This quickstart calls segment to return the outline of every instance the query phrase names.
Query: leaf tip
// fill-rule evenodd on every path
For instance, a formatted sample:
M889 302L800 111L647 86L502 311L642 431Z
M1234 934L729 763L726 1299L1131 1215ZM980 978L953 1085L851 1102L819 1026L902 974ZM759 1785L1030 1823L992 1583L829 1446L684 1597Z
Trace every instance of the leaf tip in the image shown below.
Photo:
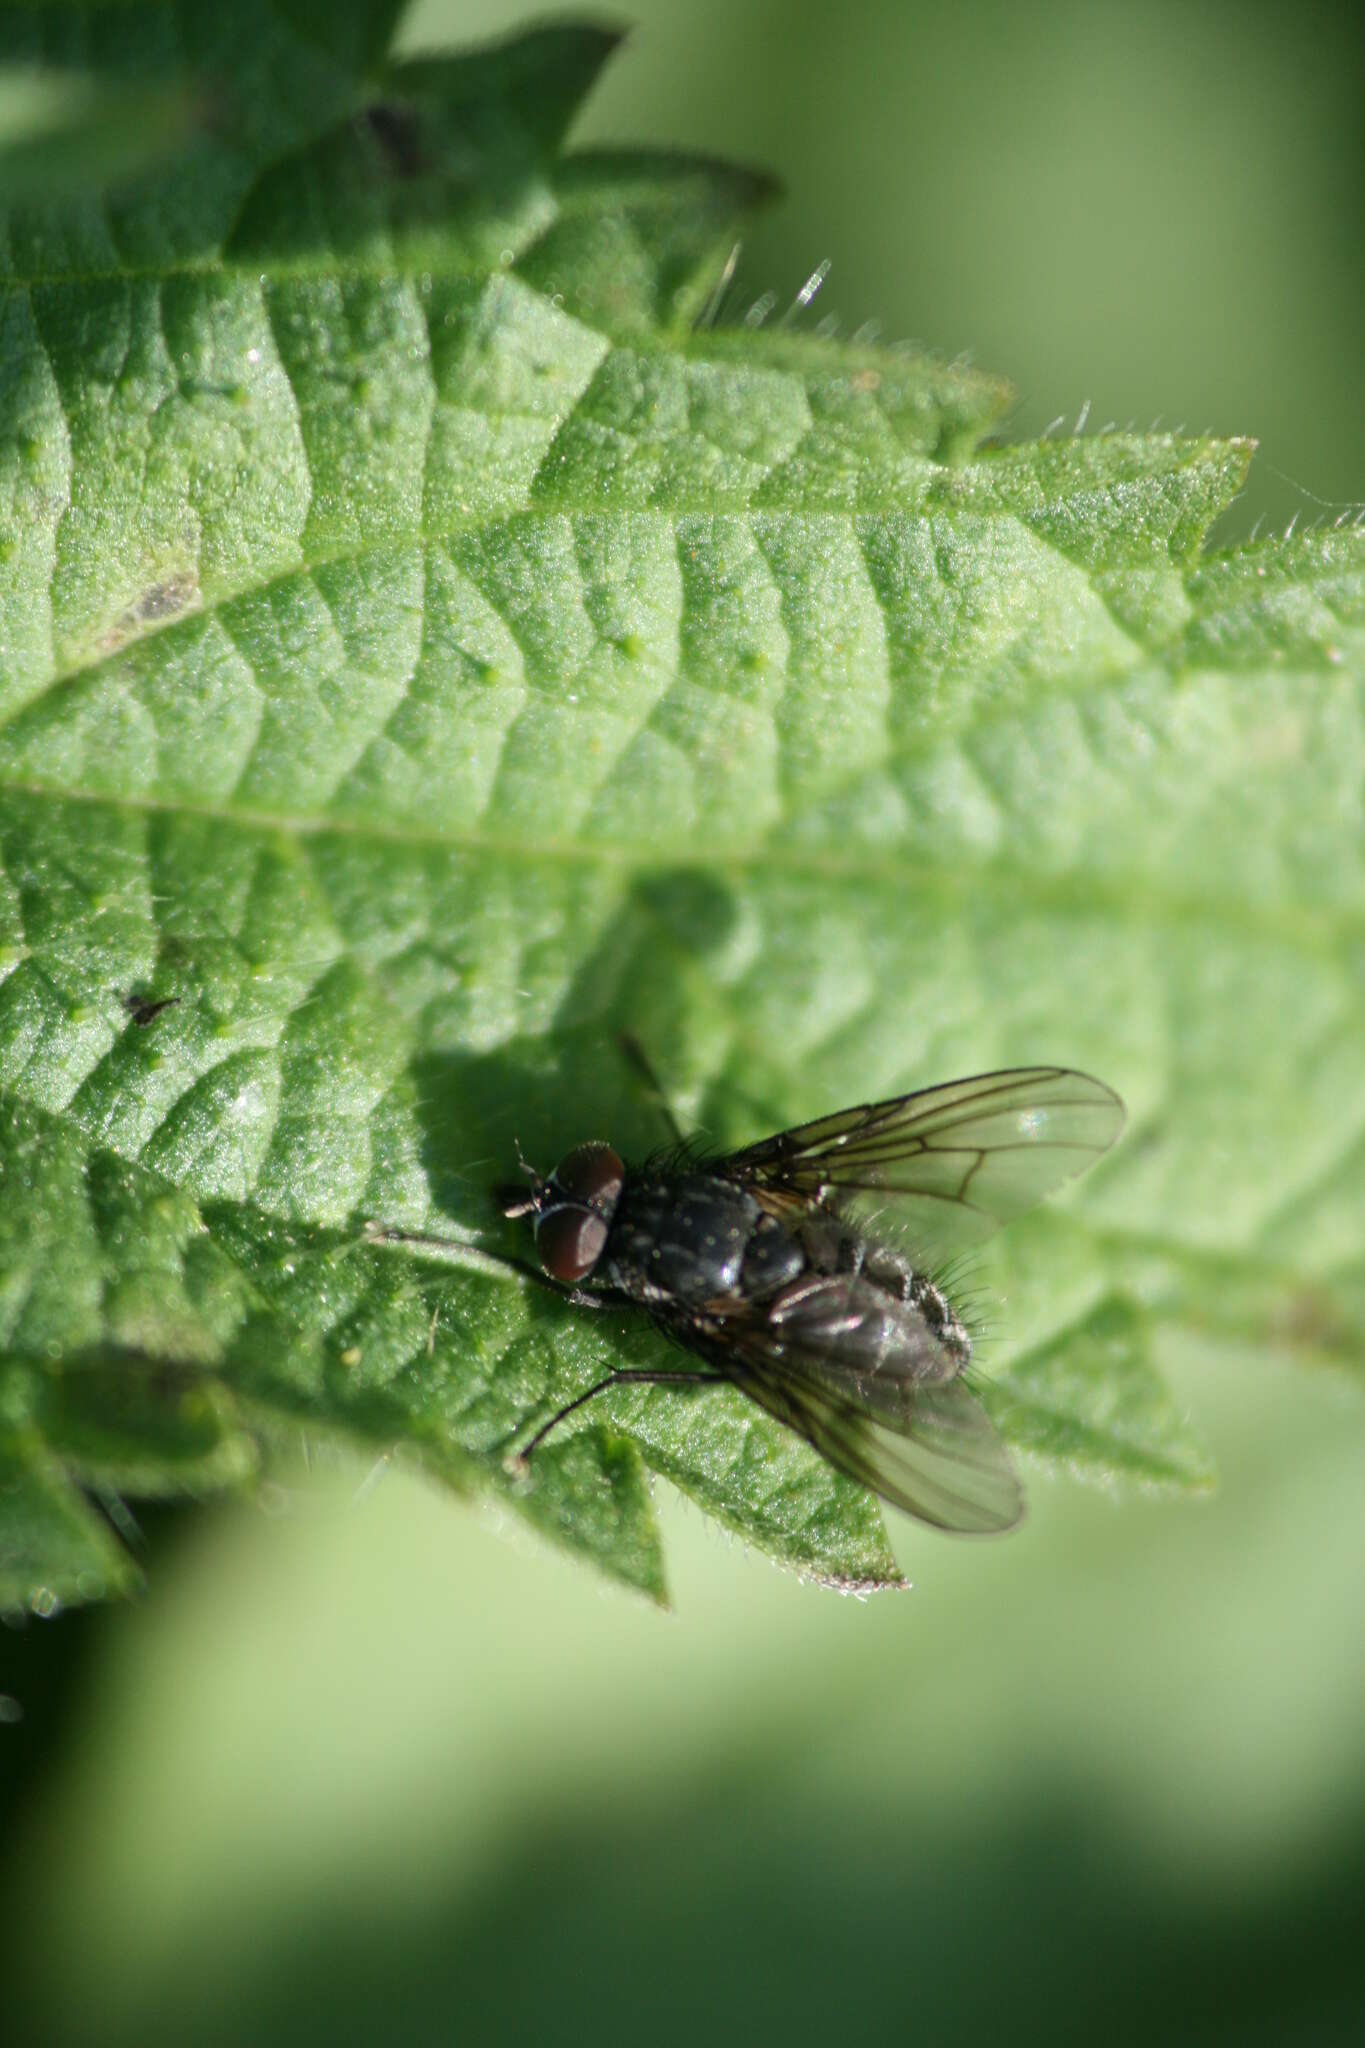
M875 1594L888 1592L903 1593L914 1591L914 1583L898 1570L865 1576L853 1576L825 1573L803 1568L798 1575L803 1581L848 1597L864 1600Z

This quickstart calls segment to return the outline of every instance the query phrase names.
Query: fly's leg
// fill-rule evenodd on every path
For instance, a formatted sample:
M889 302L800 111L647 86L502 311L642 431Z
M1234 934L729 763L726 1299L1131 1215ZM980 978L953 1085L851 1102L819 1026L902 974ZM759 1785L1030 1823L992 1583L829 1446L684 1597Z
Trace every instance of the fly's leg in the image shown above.
M721 1373L694 1372L682 1370L622 1369L610 1373L586 1391L564 1405L540 1428L520 1451L509 1454L504 1460L504 1468L514 1472L526 1472L532 1454L568 1416L602 1393L614 1387L628 1384L651 1385L700 1385L724 1383L728 1376Z
M464 1266L477 1271L510 1270L530 1280L559 1299L575 1306L599 1310L612 1306L610 1299L601 1294L570 1286L556 1280L540 1267L511 1255L491 1252L461 1241L374 1223L367 1223L364 1228L365 1241L374 1244L404 1246L435 1255L447 1263Z
M639 1041L630 1033L618 1033L617 1043L622 1055L643 1082L646 1090L667 1125L676 1143L680 1146L686 1144L686 1139L650 1061Z

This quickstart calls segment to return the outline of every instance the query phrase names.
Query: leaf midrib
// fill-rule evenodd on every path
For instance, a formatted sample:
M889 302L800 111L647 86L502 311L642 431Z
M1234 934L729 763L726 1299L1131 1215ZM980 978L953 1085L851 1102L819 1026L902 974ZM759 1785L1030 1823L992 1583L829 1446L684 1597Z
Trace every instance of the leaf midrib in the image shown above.
M114 795L67 786L0 777L0 791L23 797L92 805L133 816L183 816L252 831L312 839L333 837L357 843L489 856L530 866L550 864L615 867L648 874L681 866L719 874L778 872L910 890L956 904L976 895L987 878L999 896L1017 895L1027 906L1067 913L1135 913L1130 879L1104 877L1092 869L1055 876L980 858L967 849L954 849L952 875L942 865L907 856L878 861L862 848L847 853L789 843L717 845L714 833L704 845L690 839L637 845L603 840L557 840L460 828L438 830L358 818L304 817L180 800ZM1342 940L1365 940L1365 909L1308 907L1296 902L1272 909L1213 892L1179 892L1152 884L1144 875L1140 892L1149 923L1197 925L1213 922L1339 961Z
M0 733L53 693L95 678L112 659L189 623L214 619L225 608L268 597L282 585L343 566L356 567L384 559L401 548L446 549L470 535L482 534L520 522L652 520L675 527L684 520L781 520L789 530L837 522L852 528L862 521L932 515L952 525L961 508L934 493L938 479L958 477L962 472L914 449L902 449L902 460L922 464L928 474L924 498L912 509L895 495L860 497L854 505L837 499L798 508L763 502L756 492L715 490L697 501L670 494L667 504L619 505L561 495L536 503L534 493L545 463L539 466L522 503L433 526L387 527L371 541L307 550L296 542L296 557L265 574L213 592L208 601L146 625L113 649L65 667L54 666L35 693L0 714ZM1045 553L1086 576L1096 602L1137 656L1160 661L1159 650L1144 648L1115 612L1110 596L1094 586L1088 566L1012 508L990 508L989 518L1016 527ZM1181 579L1207 563L1197 557L1187 561L1169 552L1153 562ZM799 458L800 445L768 471L763 488ZM535 415L504 410L496 418L546 424ZM982 466L1013 451L985 450L971 461ZM488 417L476 407L464 407L473 417ZM572 416L557 423L556 433Z

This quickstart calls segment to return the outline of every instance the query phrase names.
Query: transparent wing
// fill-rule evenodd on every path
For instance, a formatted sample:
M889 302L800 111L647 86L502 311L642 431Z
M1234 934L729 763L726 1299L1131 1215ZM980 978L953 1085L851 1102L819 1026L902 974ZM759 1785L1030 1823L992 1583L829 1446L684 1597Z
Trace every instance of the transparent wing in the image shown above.
M781 1357L749 1360L749 1370L737 1383L775 1417L802 1436L835 1467L891 1503L932 1526L957 1533L999 1533L1016 1526L1023 1514L1023 1493L1003 1443L972 1393L961 1378L934 1385L882 1382L875 1402L812 1360L802 1358L788 1342Z
M1000 1532L1017 1524L1023 1512L1022 1492L1004 1446L926 1318L900 1304L887 1311L863 1280L851 1274L830 1274L785 1304L758 1305L735 1296L708 1305L704 1331L694 1322L679 1323L675 1335L710 1359L740 1388L850 1477L920 1519L939 1528L966 1533Z
M717 1162L714 1168L769 1193L776 1208L821 1206L861 1214L890 1207L925 1245L978 1238L1027 1210L1111 1147L1124 1122L1123 1104L1104 1083L1073 1070L1039 1066L980 1075L877 1103L861 1105L785 1131Z

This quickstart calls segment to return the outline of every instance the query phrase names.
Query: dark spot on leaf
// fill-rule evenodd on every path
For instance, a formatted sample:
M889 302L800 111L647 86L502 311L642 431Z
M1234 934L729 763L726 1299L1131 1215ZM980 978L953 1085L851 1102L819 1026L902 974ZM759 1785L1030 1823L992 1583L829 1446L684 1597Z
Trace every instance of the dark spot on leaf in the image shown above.
M153 585L142 595L133 608L136 618L145 623L157 622L174 616L184 610L195 594L197 586L194 577L188 573L169 577Z
M197 579L192 570L168 575L151 584L114 618L97 642L99 653L107 655L141 636L145 630L174 619L194 605L200 595Z
M423 143L417 118L412 108L404 104L378 102L365 109L356 119L357 128L371 136L377 144L392 175L399 179L412 179L433 168L431 157Z
M1326 1354L1349 1347L1351 1341L1349 1323L1340 1305L1326 1289L1304 1286L1295 1288L1278 1308L1271 1320L1270 1331L1273 1340L1281 1341L1296 1349Z

